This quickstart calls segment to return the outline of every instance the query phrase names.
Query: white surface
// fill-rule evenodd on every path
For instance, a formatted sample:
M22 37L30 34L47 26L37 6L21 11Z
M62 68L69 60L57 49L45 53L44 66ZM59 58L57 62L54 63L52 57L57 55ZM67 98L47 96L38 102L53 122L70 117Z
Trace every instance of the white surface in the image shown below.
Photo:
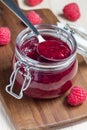
M87 13L86 15L87 11L87 0L82 1L84 0L42 0L44 1L40 4L36 6L32 7L29 6L25 4L25 1L24 3L25 0L18 0L19 5L21 9L28 10L36 9L47 8L51 9L54 14L56 15L59 20L65 23L67 22L70 23L68 20L64 19L60 16L62 14L62 10L64 6L65 5L72 2L76 2L79 6L81 11L81 16L79 20L75 22L72 23L76 23L78 25L83 27L87 29Z
M84 0L43 0L43 2L37 6L33 7L30 7L24 4L24 0L18 0L19 5L21 9L28 10L34 9L47 8L51 9L55 15L56 15L59 20L65 23L67 22L70 23L70 22L62 18L60 15L62 12L62 8L63 8L65 4L72 2L77 2L79 6L81 11L81 15L80 19L76 22L73 23L77 23L76 24L83 27L87 29L87 13L86 15L87 11L87 0L82 1ZM14 130L14 129L11 125L11 123L6 113L4 108L3 107L1 101L0 103L0 130ZM76 125L61 129L59 130L83 130L87 129L87 122L84 122Z
M0 130L15 130L15 129L12 124L3 106L0 100Z

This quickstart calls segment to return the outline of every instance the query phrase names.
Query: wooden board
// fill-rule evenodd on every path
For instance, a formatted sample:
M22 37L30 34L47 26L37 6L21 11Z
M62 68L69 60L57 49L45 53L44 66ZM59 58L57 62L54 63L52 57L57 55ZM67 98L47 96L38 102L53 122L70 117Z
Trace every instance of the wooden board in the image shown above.
M5 108L12 121L16 128L16 130L49 130L53 128L53 130L57 128L64 127L65 125L69 125L78 121L82 121L83 119L87 119L87 101L85 102L84 103L84 104L77 107L70 107L66 102L66 95L63 96L59 98L48 100L39 100L30 98L26 96L25 96L20 100L14 99L13 97L6 93L5 88L5 87L9 82L9 78L12 71L11 68L11 64L13 53L14 53L15 43L16 36L17 36L19 32L25 28L24 24L12 13L1 3L0 4L0 26L7 26L10 28L12 35L11 41L9 45L5 46L0 46L0 100L2 101ZM76 80L74 84L82 86L87 89L87 65L84 61L82 57L78 56L79 62L79 67L78 72L76 78ZM45 23L56 24L57 20L57 19L53 13L50 10L46 9L42 9L35 11L38 12L40 14L43 19L43 23Z

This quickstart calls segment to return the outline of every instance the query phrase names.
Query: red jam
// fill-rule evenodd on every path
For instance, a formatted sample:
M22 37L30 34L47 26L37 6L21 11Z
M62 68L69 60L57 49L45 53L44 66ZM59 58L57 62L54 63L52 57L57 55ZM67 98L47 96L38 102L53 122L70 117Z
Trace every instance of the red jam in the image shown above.
M57 61L61 59L64 59L70 56L71 52L71 51L68 45L64 42L59 39L55 40L47 40L39 44L38 43L37 50L40 56L48 60L55 61Z
M33 40L30 41L30 40L25 43L22 44L21 48L21 52L30 58L38 61L44 62L48 62L51 61L48 59L51 59L52 62L53 61L64 59L70 56L71 55L71 51L69 46L63 41L55 37L47 35L42 36L45 37L43 38L47 40L46 41L39 44L38 43L37 39L34 37L33 36Z
M60 95L65 93L72 85L72 81L76 74L77 70L77 62L75 59L68 67L61 69L53 69L46 71L41 69L31 68L30 71L31 76L32 80L28 88L25 92L28 96L36 98L52 98L60 96ZM38 54L36 48L37 50L38 42L37 40L34 36L31 41L31 39L25 42L21 45L20 51L25 55L30 58L35 60L38 61L46 63L54 63L54 60L53 62L45 59ZM59 39L52 36L46 35L44 35L44 38L47 40L57 40L55 41L59 42L59 47L57 44L57 49L49 53L52 54L54 56L54 53L58 59L63 60L65 58L69 57L71 54L71 50L69 46L64 42L60 40ZM16 78L16 82L19 88L21 88L24 78L24 76L22 74L18 73ZM50 55L43 49L45 48L41 48L43 53L44 51L47 57ZM22 73L26 73L25 72L22 65L20 70ZM49 49L49 44L48 47L47 45L48 49ZM58 54L57 52L58 49ZM54 58L56 57L52 57Z

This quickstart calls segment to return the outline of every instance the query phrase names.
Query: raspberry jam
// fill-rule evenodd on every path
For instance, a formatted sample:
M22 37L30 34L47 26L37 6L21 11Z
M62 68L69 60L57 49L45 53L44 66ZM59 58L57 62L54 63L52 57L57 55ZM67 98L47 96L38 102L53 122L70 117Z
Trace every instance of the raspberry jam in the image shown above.
M51 39L51 36L47 36L49 37L46 39L45 37L46 41L42 42L43 43L38 44L37 49L37 53L38 51L39 55L45 59L53 61L58 61L60 59L64 59L70 56L71 51L69 47L66 43L59 39L57 39L53 38L56 40L48 40L49 39Z
M70 56L71 52L71 50L67 44L58 38L52 36L46 35L42 35L43 37L46 41L39 44L36 38L34 36L33 38L30 42L30 40L26 42L23 43L20 49L21 49L21 52L30 58L35 60L37 61L46 62L50 62L50 60L53 61L64 59ZM38 47L38 52L37 50Z
M59 96L63 94L72 87L72 82L75 76L77 71L78 65L76 58L76 50L77 48L76 43L72 36L66 32L53 25L40 25L36 26L39 31L44 38L44 39L49 40L53 40L57 41L59 45L57 45L58 53L57 52L55 46L54 48L54 52L52 49L52 53L50 50L50 52L54 57L54 54L57 55L58 61L51 61L44 58L37 52L38 41L36 37L28 28L21 32L18 36L16 42L16 49L13 62L13 67L14 69L11 77L14 81L15 79L16 86L20 89L20 93L18 96L18 100L20 98L23 96L23 90L26 95L27 95L34 98L54 98ZM48 57L49 55L50 54L46 52L46 53L43 53ZM17 98L17 96L14 95L16 94L10 94L12 95ZM52 45L48 46L50 45L47 46L48 48ZM46 51L44 49L44 51L42 50L44 52Z

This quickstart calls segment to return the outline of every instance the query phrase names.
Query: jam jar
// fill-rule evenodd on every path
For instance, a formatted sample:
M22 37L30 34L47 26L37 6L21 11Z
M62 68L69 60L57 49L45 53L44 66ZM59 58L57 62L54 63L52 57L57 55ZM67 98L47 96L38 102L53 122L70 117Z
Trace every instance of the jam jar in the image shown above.
M70 50L70 54L67 58L61 59L60 59L57 61L50 61L43 58L37 53L36 48L39 43L38 44L38 40L35 34L28 28L27 28L21 32L20 33L17 37L16 40L15 52L13 60L13 71L10 78L10 84L6 86L6 91L14 97L18 99L20 99L24 96L22 95L25 94L28 96L35 98L47 99L51 98L55 98L62 95L63 94L71 88L72 86L73 81L77 72L78 66L78 62L76 58L77 49L77 45L75 40L70 30L58 28L56 25L44 24L40 24L42 25L36 25L36 27L40 34L47 40L56 39L54 40L60 39L61 42L65 42L68 47L69 45ZM19 89L19 93L16 93L13 91L15 87Z

